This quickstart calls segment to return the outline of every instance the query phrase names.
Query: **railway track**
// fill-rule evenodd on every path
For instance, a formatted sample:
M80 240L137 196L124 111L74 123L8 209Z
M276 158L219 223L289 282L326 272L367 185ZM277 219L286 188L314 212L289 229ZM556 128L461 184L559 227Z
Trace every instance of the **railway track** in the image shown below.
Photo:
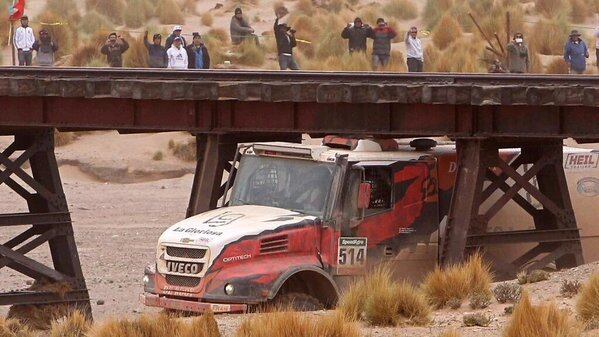
M104 68L60 68L24 67L0 67L0 79L22 77L56 79L86 79L90 78L97 79L160 80L252 82L304 82L360 84L411 84L420 85L424 84L473 85L481 86L510 85L527 87L532 86L572 86L599 87L599 76L577 75L548 75L526 74L460 74L438 73L377 73L355 72L320 72L300 71L294 72L255 70L200 70L176 71L164 69Z

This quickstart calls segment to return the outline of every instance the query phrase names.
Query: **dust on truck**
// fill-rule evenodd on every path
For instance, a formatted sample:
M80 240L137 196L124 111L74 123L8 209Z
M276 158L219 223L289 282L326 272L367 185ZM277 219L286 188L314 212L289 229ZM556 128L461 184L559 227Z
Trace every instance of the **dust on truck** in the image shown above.
M357 276L364 275L372 265L388 259L395 267L398 277L419 279L436 266L455 179L456 154L454 145L438 145L432 140L417 140L410 145L401 146L394 140L362 140L325 137L322 146L279 142L249 144L240 148L239 168L226 206L185 219L166 230L161 236L157 245L156 262L145 269L144 292L140 299L145 305L169 309L199 312L244 312L253 306L269 302L295 306L299 309L313 310L335 306L341 289ZM599 260L598 252L586 249L599 244L599 233L588 211L599 200L599 153L584 149L564 148L564 158L570 191L579 225L585 260ZM511 201L492 221L490 228L498 230L533 229L533 222ZM530 248L523 244L485 246L485 253L506 264ZM594 161L595 165L578 165L572 172L567 169L568 161ZM518 154L518 150L507 150L501 154L507 161Z

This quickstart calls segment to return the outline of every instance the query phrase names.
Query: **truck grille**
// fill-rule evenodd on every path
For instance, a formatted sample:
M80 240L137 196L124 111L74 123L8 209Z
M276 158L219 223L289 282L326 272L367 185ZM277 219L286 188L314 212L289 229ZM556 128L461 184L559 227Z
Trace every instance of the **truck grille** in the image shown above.
M168 284L173 286L192 287L196 287L200 284L201 278L184 276L173 275L170 275L166 274L166 280Z
M205 257L207 249L186 248L178 247L166 246L166 252L168 256L181 258L200 259Z
M260 241L260 254L272 254L276 253L285 252L288 250L288 244L289 244L287 235L281 235L273 237L269 238L266 238Z

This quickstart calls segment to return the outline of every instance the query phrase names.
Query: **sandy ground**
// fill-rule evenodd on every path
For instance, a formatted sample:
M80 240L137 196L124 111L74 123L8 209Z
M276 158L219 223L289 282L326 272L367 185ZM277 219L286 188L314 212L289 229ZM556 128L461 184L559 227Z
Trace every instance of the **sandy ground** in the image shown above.
M83 268L92 300L93 311L96 319L102 321L110 317L134 317L159 310L143 307L138 301L138 295L142 292L141 279L144 267L153 261L156 242L163 230L184 217L193 176L188 174L165 180L160 175L170 172L175 168L186 170L193 165L179 161L170 155L166 147L169 140L186 141L190 137L180 133L133 135L119 135L109 132L84 135L74 143L57 149L58 161L70 163L60 167L64 187L74 223L75 235ZM500 336L509 317L503 314L506 305L495 303L482 311L494 319L489 327L461 328L463 315L471 311L465 303L460 310L443 310L435 312L433 325L425 328L373 328L364 326L364 336L434 336L450 328L459 328L463 336ZM553 300L561 307L573 311L574 300L559 297L559 289L563 279L576 280L586 280L592 272L599 272L599 264L596 263L553 274L549 281L526 286L535 302ZM135 183L123 184L102 182L92 173L94 167L113 168L116 175L141 169L155 172L151 177ZM4 185L0 185L0 213L25 211L25 204ZM28 279L9 269L0 269L0 291L25 288ZM232 336L245 317L241 315L219 315L217 319L224 336ZM49 251L45 247L34 251L29 255L43 261L49 261ZM0 232L0 240L5 241L23 228L11 228ZM157 162L149 159L156 149L162 149L166 155L164 162ZM0 150L6 146L8 139L0 137ZM585 336L599 336L599 330L587 332ZM8 307L0 307L0 315L5 315ZM307 315L324 315L326 312L314 312ZM100 300L104 301L104 305L98 305Z

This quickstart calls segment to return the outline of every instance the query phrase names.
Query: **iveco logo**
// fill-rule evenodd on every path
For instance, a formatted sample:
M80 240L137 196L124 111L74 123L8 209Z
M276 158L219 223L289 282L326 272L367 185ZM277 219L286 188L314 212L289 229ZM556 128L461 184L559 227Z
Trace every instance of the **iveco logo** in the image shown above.
M222 262L223 261L225 263L237 261L241 261L249 259L252 257L251 254L244 254L246 255L242 255L236 256L223 258Z
M195 263L190 263L178 262L168 261L166 262L167 270L170 272L185 274L196 274L200 273L201 269L201 264Z

